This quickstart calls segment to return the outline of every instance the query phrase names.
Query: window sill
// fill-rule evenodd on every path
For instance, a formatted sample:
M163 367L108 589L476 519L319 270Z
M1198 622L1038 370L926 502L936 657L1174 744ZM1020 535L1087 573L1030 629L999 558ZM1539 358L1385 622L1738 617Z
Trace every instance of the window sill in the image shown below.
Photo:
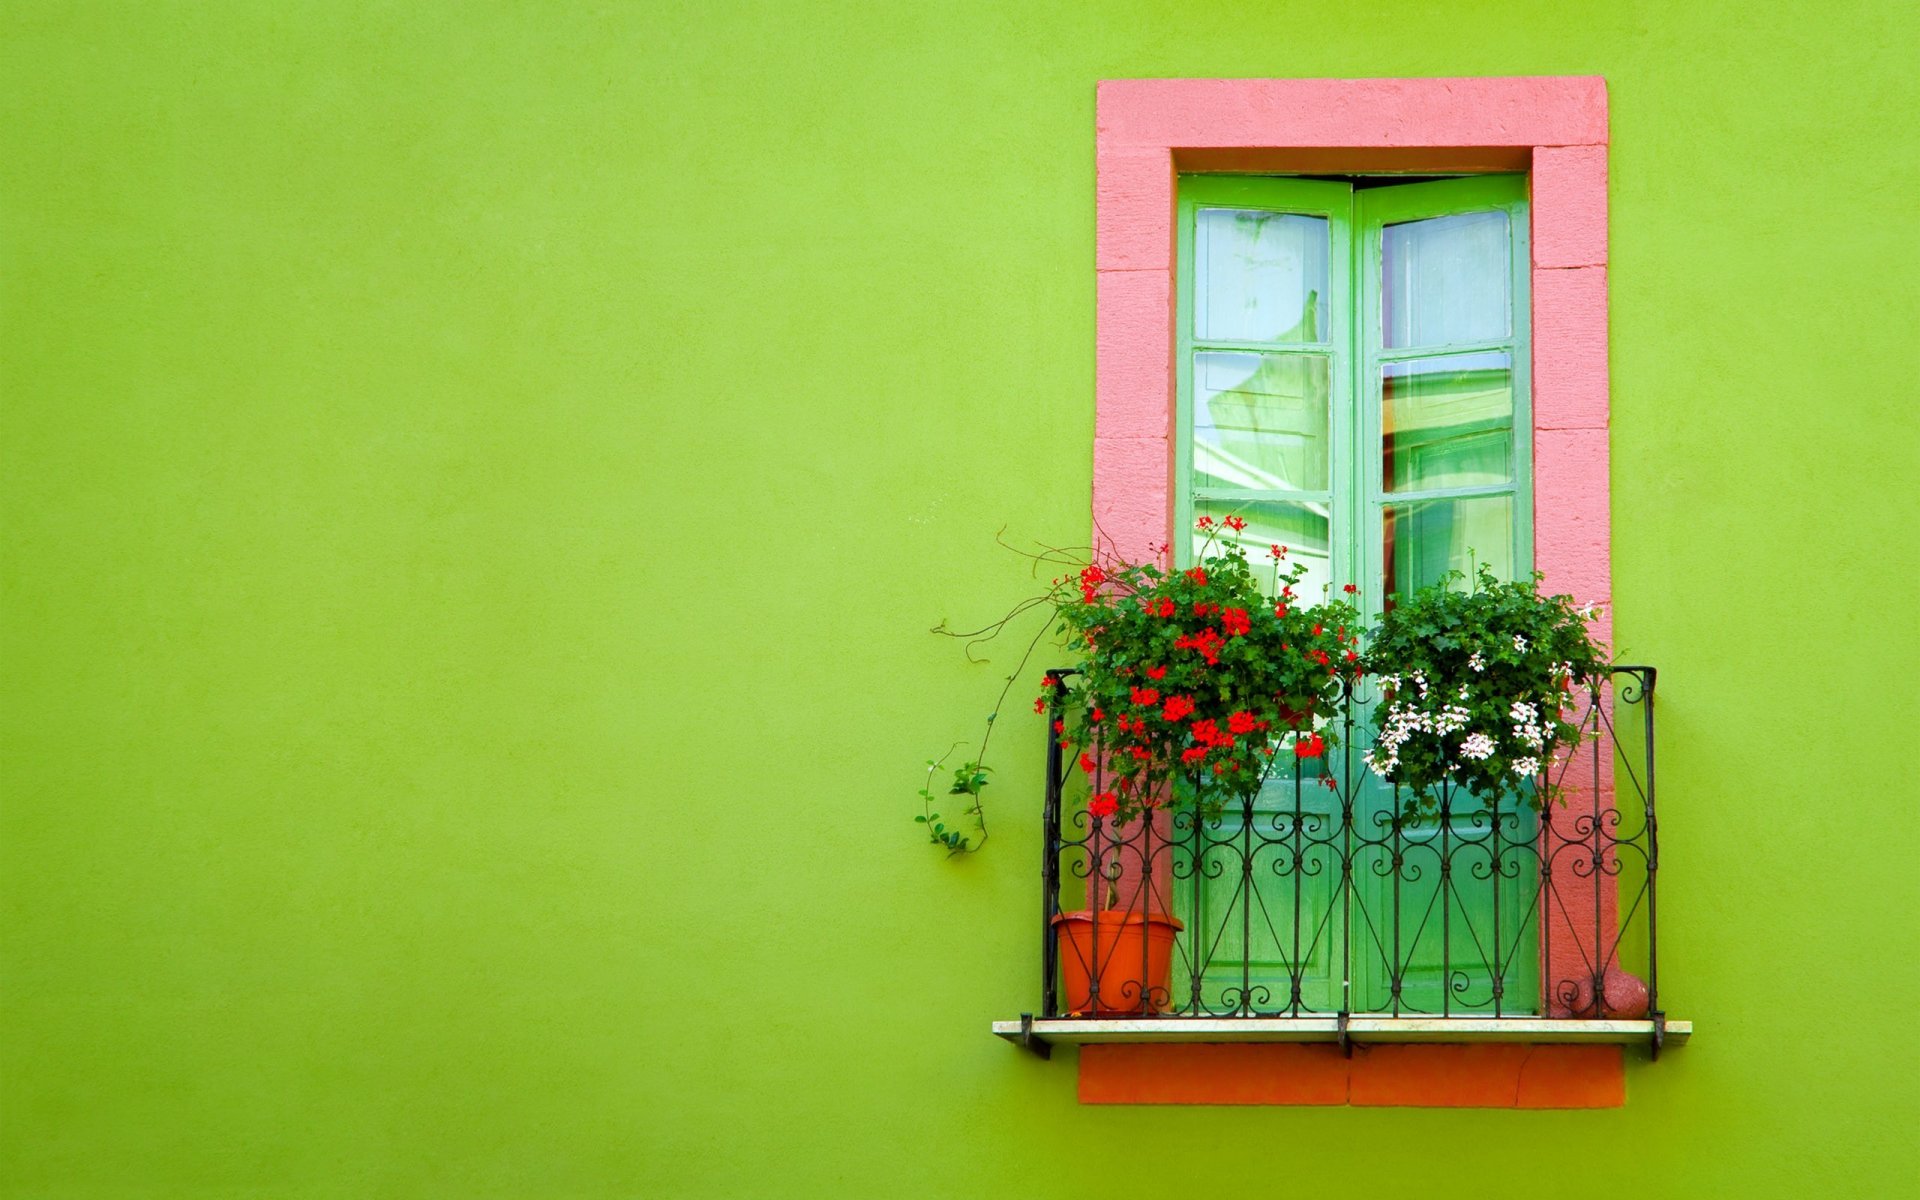
M993 1022L993 1034L1046 1057L1051 1044L1255 1043L1420 1044L1513 1043L1579 1045L1648 1045L1656 1048L1683 1044L1691 1037L1692 1021L1661 1019L1584 1020L1529 1017L1487 1018L1347 1017L1255 1018L1199 1018L1037 1019L1027 1016L1015 1020Z

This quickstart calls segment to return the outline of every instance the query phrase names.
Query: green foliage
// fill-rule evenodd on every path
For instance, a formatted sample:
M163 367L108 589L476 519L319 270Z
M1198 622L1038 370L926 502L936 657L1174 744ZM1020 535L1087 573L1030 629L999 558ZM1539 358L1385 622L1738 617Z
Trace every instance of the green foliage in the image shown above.
M1304 606L1293 592L1306 567L1286 568L1284 547L1271 548L1272 572L1265 587L1239 544L1210 536L1199 565L1184 570L1052 550L1035 561L1078 567L992 625L963 637L990 639L1020 616L1038 609L1049 617L1027 648L1021 667L1049 631L1080 652L1080 664L1064 677L1046 676L1034 705L1054 722L1066 751L1089 777L1092 815L1123 822L1152 807L1189 806L1213 817L1227 800L1256 793L1280 753L1320 756L1334 737L1319 725L1342 695L1343 680L1359 671L1357 610L1343 598ZM972 851L985 841L981 796L989 769L982 766L997 708L974 759L956 768L950 792L974 798L965 813L981 825L978 839L954 832L933 809L933 780L945 760L931 760L919 820L950 854ZM1221 526L1204 517L1200 528L1212 535L1241 533L1245 523L1231 516Z
M1576 686L1599 679L1608 663L1585 627L1592 611L1576 609L1570 595L1540 596L1534 579L1505 583L1482 565L1471 581L1458 571L1395 606L1372 633L1364 664L1382 689L1376 743L1364 758L1377 775L1408 790L1412 810L1433 811L1447 787L1468 789L1489 802L1510 794L1540 806L1551 797L1549 765L1555 754L1577 743L1579 731L1567 716Z
M1063 688L1055 711L1062 720L1069 753L1076 753L1093 789L1088 811L1124 822L1147 808L1192 806L1211 818L1228 801L1257 792L1281 752L1322 755L1332 736L1315 726L1340 700L1343 678L1358 669L1357 611L1343 599L1303 605L1293 591L1306 566L1284 567L1285 549L1273 547L1271 583L1265 589L1236 539L1243 523L1231 516L1222 527L1202 517L1201 529L1226 540L1210 539L1199 566L1170 572L1155 564L1093 564L1055 590L1061 631L1085 651L1079 670Z
M933 779L946 764L944 758L927 760L927 782L918 792L923 802L923 813L915 816L914 821L926 826L930 841L947 849L950 855L973 851L987 838L980 798L991 770L976 761L965 762L953 769L953 778L946 794L970 796L973 802L963 809L963 815L972 819L975 829L970 833L947 826L940 813L932 809L936 802Z

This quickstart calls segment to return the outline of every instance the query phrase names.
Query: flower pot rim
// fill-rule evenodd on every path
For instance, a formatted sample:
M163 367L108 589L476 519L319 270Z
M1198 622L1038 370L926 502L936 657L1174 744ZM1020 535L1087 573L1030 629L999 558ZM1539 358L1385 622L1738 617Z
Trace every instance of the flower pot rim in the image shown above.
M1105 924L1111 921L1116 924L1131 925L1150 923L1169 925L1176 930L1184 930L1184 924L1180 919L1168 913L1156 912L1139 913L1128 910L1103 909L1098 912L1099 924ZM1057 926L1065 922L1077 921L1092 924L1096 919L1095 911L1090 909L1057 912L1050 918L1050 924Z

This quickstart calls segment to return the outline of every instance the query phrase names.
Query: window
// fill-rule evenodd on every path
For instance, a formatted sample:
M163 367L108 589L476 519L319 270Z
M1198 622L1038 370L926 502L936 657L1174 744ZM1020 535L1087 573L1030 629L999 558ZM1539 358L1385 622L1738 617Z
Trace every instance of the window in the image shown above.
M1262 562L1273 543L1309 566L1303 600L1353 580L1374 603L1483 563L1505 578L1531 569L1529 446L1514 431L1528 429L1526 180L1510 174L1417 182L1185 175L1178 182L1177 529L1194 530L1197 517L1240 516L1249 561ZM1299 807L1307 856L1299 886L1250 895L1230 857L1243 815L1226 815L1210 833L1221 842L1167 892L1187 927L1188 955L1207 964L1199 1009L1223 1011L1249 986L1283 1005L1305 952L1303 1008L1321 1011L1537 1012L1537 923L1516 921L1537 885L1532 869L1453 849L1449 883L1435 871L1393 871L1386 856L1363 853L1362 887L1341 887L1338 855L1323 845L1342 822L1337 795L1316 789L1301 795L1285 773L1271 779L1252 815L1255 831L1290 830ZM1406 849L1485 838L1492 816L1480 805L1409 825ZM1348 781L1361 831L1384 826L1397 806L1390 790L1369 777ZM1369 927L1396 905L1426 919L1405 922L1415 944L1389 954L1369 953ZM1502 943L1482 946L1477 964L1446 946L1443 925ZM1502 832L1523 842L1536 836L1531 814L1506 812ZM1208 535L1196 532L1182 548L1190 559ZM1283 856L1261 866L1291 875ZM1302 767L1317 777L1326 759Z
M1505 578L1531 570L1531 446L1516 430L1530 430L1525 177L1501 175L1412 183L1189 175L1179 185L1178 462L1176 529L1193 529L1195 517L1237 514L1249 523L1240 536L1256 562L1276 542L1309 566L1307 598L1337 582L1359 581L1368 596L1387 597L1483 562Z
M1143 79L1102 81L1097 104L1097 342L1092 517L1101 549L1139 561L1180 536L1196 498L1273 504L1272 523L1321 534L1326 573L1350 566L1362 586L1412 588L1503 528L1511 534L1510 571L1542 570L1547 588L1605 607L1610 599L1607 416L1607 86L1598 76L1388 79ZM1658 1011L1650 936L1633 958L1620 954L1621 939L1651 927L1650 906L1622 896L1612 870L1590 871L1543 906L1538 988L1524 987L1544 1009L1524 1036L1536 1046L1377 1044L1514 1037L1498 1018L1421 1024L1331 1017L1201 1023L1179 1035L1180 1042L1250 1039L1241 1045L1128 1044L1164 1036L1042 1017L995 1024L996 1033L1041 1051L1053 1040L1080 1041L1080 1099L1095 1103L1352 1103L1582 1107L1621 1104L1625 1088L1618 1047L1573 1042L1684 1039L1692 1030ZM1214 207L1248 211L1271 246L1295 245L1296 265L1224 262L1223 269L1252 271L1282 296L1287 269L1297 271L1293 302L1253 313L1212 310L1197 345L1182 266L1195 252L1183 181L1230 175L1249 188L1295 191L1288 199L1225 199ZM1510 329L1485 338L1479 299L1409 286L1452 247L1493 236L1474 216L1495 207L1507 213ZM1188 453L1197 353L1253 355L1255 365L1205 360L1219 405L1205 455ZM1627 983L1634 961L1646 972L1647 1019L1581 1022L1599 993ZM1447 190L1500 185L1512 190L1500 205L1420 209ZM1409 187L1359 177L1378 172L1473 178ZM1371 286L1357 264L1385 263L1390 248L1398 273ZM1309 223L1326 221L1325 288ZM1365 341L1370 285L1380 317L1378 338ZM1265 1036L1345 1044L1250 1044ZM1325 386L1324 430L1308 400ZM1603 778L1590 801L1606 806L1613 793ZM1052 975L1043 956L1040 980L1049 1006ZM1248 434L1268 445L1249 463ZM1262 947L1242 947L1250 967Z

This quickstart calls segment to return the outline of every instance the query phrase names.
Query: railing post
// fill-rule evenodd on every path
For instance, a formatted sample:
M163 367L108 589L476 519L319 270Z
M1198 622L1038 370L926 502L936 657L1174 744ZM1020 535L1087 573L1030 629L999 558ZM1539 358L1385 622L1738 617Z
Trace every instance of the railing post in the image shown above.
M1064 777L1062 744L1053 724L1064 717L1065 671L1050 672L1053 683L1046 730L1047 742L1042 837L1042 910L1041 933L1042 1017L1058 1017L1057 984L1057 939L1053 926L1053 918L1059 910L1058 902L1061 805Z
M1664 1014L1659 1005L1657 961L1657 901L1656 880L1659 856L1655 796L1656 786L1654 696L1657 669L1649 666L1640 677L1640 684L1645 744L1645 825L1647 844L1648 973L1647 983L1649 1014L1656 1023L1652 1054L1658 1056L1664 1033Z

